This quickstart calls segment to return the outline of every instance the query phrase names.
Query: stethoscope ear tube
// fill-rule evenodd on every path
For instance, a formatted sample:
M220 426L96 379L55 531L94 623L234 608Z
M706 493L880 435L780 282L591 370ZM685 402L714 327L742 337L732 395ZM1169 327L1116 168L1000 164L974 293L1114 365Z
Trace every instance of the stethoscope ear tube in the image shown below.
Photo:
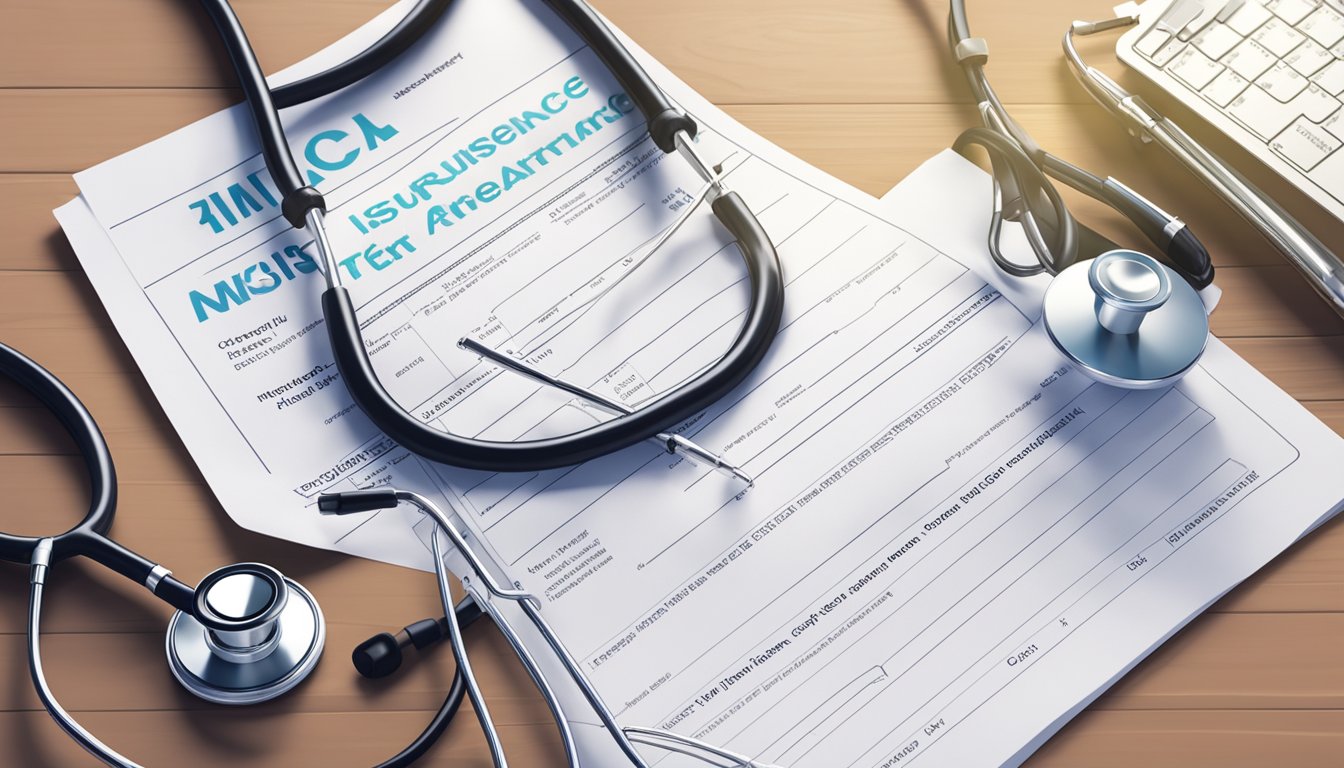
M593 50L613 74L646 119L651 139L665 154L676 150L675 135L683 130L692 138L696 136L697 126L693 119L674 107L670 101L593 9L580 0L546 0L548 6L563 19Z
M402 54L431 29L451 4L453 0L418 0L415 6L391 29L381 38L367 48L343 62L323 71L272 89L270 94L276 109L283 109L313 100L350 86L379 71Z
M347 290L339 285L326 290L321 300L336 364L354 400L377 427L408 450L439 463L485 471L538 471L581 463L641 441L708 408L742 382L763 359L781 323L785 289L782 271L774 245L738 194L729 192L715 199L710 206L720 222L733 235L742 251L753 289L744 325L728 351L710 368L672 394L634 412L567 436L512 443L467 438L447 433L417 420L392 398L380 382L367 353L353 302Z
M285 198L306 185L292 157L279 116L271 100L271 94L246 34L228 0L201 0L201 4L217 30L236 72L261 142L261 149L268 171ZM301 217L296 227L303 225Z
M50 538L52 548L49 560L51 564L77 556L88 557L136 583L144 585L159 598L180 609L191 606L192 589L163 571L156 573L157 565L107 537L115 514L117 499L117 486L115 468L107 445L97 424L85 406L66 385L37 363L11 347L0 343L0 376L8 377L37 398L56 416L76 444L85 462L88 475L91 499L88 511L81 522L66 532ZM0 533L0 560L28 564L41 539Z
M91 497L90 508L82 522L66 533L55 538L54 562L82 552L72 552L70 544L76 539L105 534L111 525L116 505L116 480L114 466L105 441L94 419L74 393L53 375L34 361L11 347L0 343L0 375L8 377L37 398L55 415L76 444L88 469ZM0 533L0 559L18 563L28 563L39 541L39 537L23 537Z
M999 195L1013 195L1009 200L1011 211L1001 210L1003 203L997 199L991 227L990 251L997 264L1007 272L1020 276L1045 272L1053 275L1073 264L1078 258L1078 226L1064 202L1043 171L1011 137L987 128L973 127L960 134L951 146L953 150L966 157L970 146L979 146L989 154ZM1031 226L1039 240L1028 237L1039 263L1039 269L1017 269L1003 257L998 248L998 233L1002 220L1011 218ZM1047 243L1040 224L1047 224L1053 235ZM1038 205L1037 200L1043 200L1046 205Z

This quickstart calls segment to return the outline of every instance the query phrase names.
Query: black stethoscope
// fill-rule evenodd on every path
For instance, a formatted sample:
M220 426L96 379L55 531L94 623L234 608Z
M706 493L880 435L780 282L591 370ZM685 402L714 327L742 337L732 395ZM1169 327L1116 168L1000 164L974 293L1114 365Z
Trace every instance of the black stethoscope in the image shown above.
M687 385L647 407L566 437L515 443L473 440L434 430L408 415L382 387L366 353L351 297L341 285L323 227L324 204L320 193L303 183L288 149L276 110L330 94L378 70L414 42L445 11L449 0L422 0L380 41L342 65L270 92L237 18L225 0L201 0L224 39L256 122L267 166L284 195L283 212L292 226L311 229L322 255L327 284L322 304L338 365L354 398L375 424L408 449L433 460L470 468L508 471L544 469L584 461L644 440L708 407L742 381L762 359L779 327L783 300L782 272L772 244L740 197L722 188L721 174L701 161L694 148L695 123L672 105L590 8L576 0L545 0L603 60L645 116L652 139L661 150L685 154L713 194L711 209L742 249L754 288L745 323L726 355ZM93 500L81 524L48 539L0 534L0 560L31 565L28 633L30 672L43 704L69 736L110 765L135 766L101 743L65 712L46 684L38 641L44 585L52 564L84 556L134 581L176 609L166 643L173 675L195 694L212 701L239 704L268 700L293 688L314 669L325 642L324 617L310 593L269 566L249 562L218 569L192 588L166 570L107 537L116 508L116 472L100 430L78 398L48 371L16 351L0 343L0 371L45 403L75 440L88 469ZM1003 219L1023 222L1042 271L1065 277L1076 254L1076 225L1044 175L1048 172L1118 207L1149 233L1153 220L1166 223L1149 234L1181 268L1172 281L1156 261L1124 258L1094 261L1085 277L1097 299L1080 304L1104 330L1121 338L1157 308L1152 297L1207 284L1213 274L1205 252L1175 221L1141 198L1040 151L1006 114L983 76L984 53L968 35L961 0L953 0L952 41L980 99L989 131L964 135L958 146L985 145L994 159L997 203L990 251L1012 275L1036 271L1009 263L999 251L997 236ZM481 615L480 607L466 600L443 620L419 622L394 635L382 635L356 649L355 660L362 673L379 677L395 668L403 648L433 644ZM412 764L445 729L470 686L459 671L440 711L412 745L382 766L396 768ZM1048 210L1034 214L1043 199Z
M207 701L238 706L269 701L294 689L314 670L325 647L325 620L314 595L272 567L259 563L238 563L211 572L194 588L173 577L167 568L125 548L109 537L117 502L116 473L105 440L88 410L62 382L31 359L0 343L0 376L8 377L43 403L70 433L86 464L92 500L84 519L68 531L51 537L26 537L0 533L0 560L30 566L30 594L26 632L30 676L41 703L61 729L92 755L113 768L142 768L86 730L59 702L46 679L41 650L41 619L48 572L58 562L83 556L126 577L176 609L168 625L165 649L171 673L186 690ZM464 699L470 697L497 768L507 768L503 745L474 675L463 639L463 628L488 614L514 648L551 710L570 766L579 765L577 745L560 696L534 657L500 613L498 602L514 602L544 639L630 765L645 768L650 764L635 748L635 743L687 755L710 765L770 768L762 763L702 741L665 730L619 724L576 661L564 649L533 596L498 584L449 517L430 500L412 492L382 489L322 495L319 505L322 514L356 514L408 504L417 508L436 525L431 545L444 619L418 621L395 634L383 633L358 646L352 655L356 669L367 678L383 677L398 669L404 650L448 641L457 662L451 687L435 716L409 746L376 768L406 768L423 756L447 728ZM461 579L471 596L452 606L440 534L467 560L469 572Z
M430 460L454 466L487 471L537 471L580 463L656 437L672 452L678 447L663 437L663 430L708 408L742 382L765 356L780 326L784 292L781 266L772 242L741 197L722 186L721 174L700 157L693 142L698 128L693 119L675 107L600 18L583 0L544 0L575 31L609 69L646 120L650 138L662 152L682 154L705 182L713 214L735 239L743 255L752 289L742 328L722 358L676 390L637 410L623 409L616 417L570 435L517 442L501 442L469 438L434 429L407 412L384 388L368 357L353 301L345 289L325 231L323 197L314 187L306 185L291 155L277 109L309 101L345 87L374 72L416 40L446 8L450 0L421 0L386 38L343 65L271 92L245 35L227 0L203 0L235 67L258 132L267 169L283 195L281 210L292 227L311 230L318 250L326 283L322 308L337 366L355 402L379 429L407 449Z
M325 622L315 599L305 588L268 566L257 563L231 564L208 575L194 588L172 576L170 570L124 547L109 537L117 505L116 471L101 431L81 401L56 377L20 352L0 343L0 375L9 378L38 399L60 421L77 446L87 470L92 503L80 524L54 537L23 537L0 532L0 560L31 566L27 631L30 674L41 702L61 728L79 744L107 764L120 767L136 765L99 741L63 709L46 681L40 648L41 613L48 570L56 564L77 557L86 557L133 581L177 610L169 624L165 648L173 674L190 692L215 703L243 704L267 701L295 688L315 667L325 644ZM379 768L405 768L423 755L446 728L466 695L466 683L459 667L441 709L414 742ZM482 612L471 600L460 603L454 617L462 627L476 620ZM436 623L436 627L416 627L416 643L439 640L447 628ZM357 665L369 677L379 672L364 664L367 643L356 654ZM378 669L389 670L385 657Z
M230 54L255 122L267 168L283 194L282 211L290 225L311 230L319 250L327 284L321 303L338 367L354 399L380 429L406 448L433 461L481 470L532 471L577 463L653 438L670 450L696 454L698 447L663 430L706 409L743 381L764 357L781 323L784 290L781 267L773 244L742 199L722 185L723 170L712 168L695 151L696 122L675 108L593 10L579 0L546 0L605 64L646 119L651 138L661 151L683 154L706 183L702 196L743 253L752 287L743 327L725 355L689 382L638 411L610 404L618 416L584 431L562 437L511 443L470 439L435 430L412 417L387 393L369 361L350 294L342 287L323 224L325 205L321 193L304 183L290 153L277 110L310 101L346 87L379 70L421 37L447 9L451 0L420 0L394 28L364 51L336 67L272 91L267 84L240 23L227 0L201 0ZM116 506L116 472L96 422L76 396L53 375L17 351L0 343L0 372L40 399L73 437L86 463L93 497L89 510L80 524L56 537L24 537L0 533L0 560L31 566L28 635L30 673L43 705L67 734L105 763L125 768L137 765L100 742L62 708L46 682L40 651L41 608L48 571L57 562L84 556L139 584L177 610L169 625L166 648L172 673L191 692L214 703L245 704L273 699L300 684L316 665L325 644L325 621L310 592L269 566L252 562L227 566L208 575L194 588L173 577L168 569L125 548L108 537ZM357 648L353 658L361 673L374 678L395 670L403 649L451 639L459 662L450 691L428 727L407 748L379 768L400 768L415 762L444 731L465 696L471 695L499 766L504 760L461 646L460 629L484 613L470 597L451 609L441 557L435 557L446 618L415 623L396 635L383 634ZM653 729L609 728L633 764L645 765L630 743L664 743L746 765L750 762L709 745ZM325 499L351 513L364 504L355 493ZM464 542L437 508L438 525L462 550ZM549 382L605 406L603 399L578 387L553 380ZM564 738L571 762L575 759L571 738Z

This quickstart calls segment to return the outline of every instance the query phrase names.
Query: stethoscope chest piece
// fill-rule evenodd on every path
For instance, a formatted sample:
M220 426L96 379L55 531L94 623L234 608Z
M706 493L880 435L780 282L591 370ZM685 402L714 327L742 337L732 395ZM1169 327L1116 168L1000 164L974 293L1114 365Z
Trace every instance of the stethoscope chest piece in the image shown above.
M1171 270L1145 254L1127 250L1113 250L1087 262L1078 263L1057 274L1046 291L1043 309L1043 325L1058 348L1085 374L1102 383L1130 389L1151 389L1174 383L1200 360L1209 336L1208 316L1196 290Z
M198 697L215 703L243 705L267 701L287 692L304 680L316 665L325 643L325 622L315 599L306 589L268 566L251 563L228 566L212 573L201 582L196 591L196 615L178 611L168 626L166 648L171 670L182 685Z

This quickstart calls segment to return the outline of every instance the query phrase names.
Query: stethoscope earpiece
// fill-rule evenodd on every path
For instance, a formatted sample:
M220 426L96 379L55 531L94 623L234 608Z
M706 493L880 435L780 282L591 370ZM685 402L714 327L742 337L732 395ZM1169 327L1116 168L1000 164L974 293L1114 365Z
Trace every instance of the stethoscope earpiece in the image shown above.
M1088 262L1080 262L1057 274L1045 292L1042 319L1047 331L1059 350L1087 375L1102 383L1129 389L1151 389L1174 383L1200 360L1209 336L1208 314L1197 292L1173 271L1150 256L1131 250L1112 250Z
M325 643L325 621L314 597L305 589L270 566L254 563L229 565L210 574L197 586L194 615L180 610L173 617L167 630L166 649L172 673L188 691L213 703L243 705L268 701L296 687L315 668Z

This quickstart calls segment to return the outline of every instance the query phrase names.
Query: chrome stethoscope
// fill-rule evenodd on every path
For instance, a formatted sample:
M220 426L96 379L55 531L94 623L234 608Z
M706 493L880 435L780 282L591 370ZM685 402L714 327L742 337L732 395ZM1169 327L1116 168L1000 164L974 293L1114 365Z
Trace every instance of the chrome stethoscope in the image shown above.
M86 750L113 768L141 768L90 733L62 707L45 678L40 639L44 591L52 566L75 557L86 557L139 584L176 610L168 625L165 647L171 673L192 694L214 703L238 705L266 702L294 689L315 669L325 644L325 619L313 594L272 567L258 563L238 563L211 572L194 588L175 578L167 568L125 548L109 537L118 498L115 468L100 429L81 401L56 377L20 352L0 343L0 373L33 395L57 417L76 444L87 468L92 500L84 519L68 531L51 537L26 537L0 533L0 560L30 565L30 597L26 632L30 674L40 701L59 726ZM447 727L464 698L469 696L497 767L507 766L503 747L472 670L462 635L463 625L488 614L505 635L546 700L559 731L570 767L582 763L561 698L537 661L499 611L500 602L516 602L632 766L648 768L635 743L697 758L709 765L745 768L771 768L747 757L667 730L620 725L542 614L539 602L531 594L499 585L449 516L429 499L412 492L382 489L321 495L318 510L323 514L344 515L411 504L436 524L431 542L444 619L413 624L397 636L381 635L357 648L353 658L362 674L377 678L395 669L405 646L423 647L446 637L458 664L449 693L428 727L405 749L378 768L405 768L423 756ZM465 558L470 573L461 580L470 597L453 607L441 538L445 538Z
M1055 346L1083 373L1106 384L1133 389L1157 388L1177 381L1199 361L1209 337L1208 313L1198 292L1211 285L1215 273L1208 252L1185 224L1113 177L1103 179L1041 148L1007 111L985 75L989 47L984 39L971 36L964 0L952 0L947 34L953 55L965 73L984 124L961 134L952 147L963 155L975 145L989 153L993 183L993 203L988 248L997 267L1018 278L1047 273L1053 277L1045 293L1041 320ZM1163 256L1166 263L1134 250L1112 250L1088 261L1079 261L1080 229L1050 178L1059 181L1111 207L1134 223ZM1035 263L1016 263L1003 253L1002 238L1004 221L1017 222L1035 258ZM1072 28L1063 43L1070 63L1092 93L1091 70L1083 64L1072 43Z

